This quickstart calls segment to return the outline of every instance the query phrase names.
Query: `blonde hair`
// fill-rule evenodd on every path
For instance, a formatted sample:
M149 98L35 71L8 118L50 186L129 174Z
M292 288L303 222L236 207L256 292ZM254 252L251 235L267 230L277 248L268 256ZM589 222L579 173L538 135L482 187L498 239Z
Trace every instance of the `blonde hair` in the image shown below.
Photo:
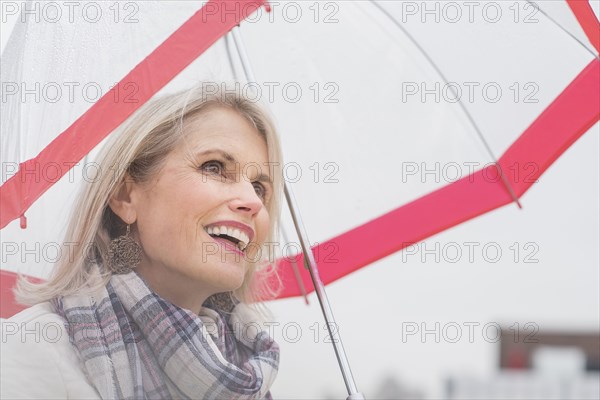
M239 89L226 84L210 86L211 90L204 84L192 89L151 100L141 107L124 123L103 148L99 158L99 175L85 184L74 206L65 237L65 243L75 243L70 259L62 259L57 262L48 281L41 283L30 282L20 273L14 291L16 301L24 305L32 305L65 295L94 293L108 283L112 274L106 266L110 241L123 232L124 223L116 216L108 205L109 199L115 194L127 173L137 182L147 182L160 171L165 158L184 138L183 131L184 121L198 117L216 107L226 107L237 112L251 123L266 141L270 165L279 166L271 169L273 173L274 194L267 206L271 222L266 242L274 242L277 236L283 186L282 157L279 140L272 120L258 104L244 97ZM248 303L275 297L281 288L281 282L273 265L264 261L264 256L262 261L252 262L241 287L233 293L237 300ZM272 246L267 249L263 246L263 254L267 254L268 260L273 261ZM98 269L91 267L98 264Z

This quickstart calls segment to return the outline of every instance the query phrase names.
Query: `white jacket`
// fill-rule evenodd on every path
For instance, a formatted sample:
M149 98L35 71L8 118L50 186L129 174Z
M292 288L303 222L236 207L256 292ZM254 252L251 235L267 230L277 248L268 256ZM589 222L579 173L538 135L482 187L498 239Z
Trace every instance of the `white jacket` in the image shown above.
M26 309L9 319L0 322L0 399L101 399L98 393L85 376L75 348L71 345L62 317L55 313L50 302L44 302Z

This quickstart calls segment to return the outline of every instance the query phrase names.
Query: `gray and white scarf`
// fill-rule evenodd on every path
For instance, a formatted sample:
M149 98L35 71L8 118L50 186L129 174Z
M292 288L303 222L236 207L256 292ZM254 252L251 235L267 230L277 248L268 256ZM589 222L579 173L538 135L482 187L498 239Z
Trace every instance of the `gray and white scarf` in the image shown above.
M265 330L243 328L252 314L247 305L238 302L230 315L204 306L198 315L170 303L152 291L135 271L127 274L113 275L104 289L94 296L84 295L63 296L52 300L56 312L64 318L71 342L78 351L87 377L103 399L271 399L270 388L277 374L279 359L279 347Z

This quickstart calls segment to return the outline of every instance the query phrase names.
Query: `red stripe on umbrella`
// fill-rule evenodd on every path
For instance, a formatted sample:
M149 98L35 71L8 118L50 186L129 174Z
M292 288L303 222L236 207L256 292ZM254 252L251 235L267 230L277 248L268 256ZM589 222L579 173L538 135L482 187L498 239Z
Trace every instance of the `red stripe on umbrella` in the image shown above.
M589 40L598 52L600 52L600 22L593 11L588 1L574 0L567 0L568 5L574 14Z

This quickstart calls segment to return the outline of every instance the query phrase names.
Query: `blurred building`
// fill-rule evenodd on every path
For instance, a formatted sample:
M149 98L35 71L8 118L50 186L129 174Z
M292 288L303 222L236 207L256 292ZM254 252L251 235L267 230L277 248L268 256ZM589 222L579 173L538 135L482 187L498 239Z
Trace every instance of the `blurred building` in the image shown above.
M533 332L525 336L510 330L503 330L500 343L499 372L496 376L486 377L460 376L450 378L447 382L446 393L448 399L554 399L569 400L600 399L600 333L563 333L559 332L547 333Z

